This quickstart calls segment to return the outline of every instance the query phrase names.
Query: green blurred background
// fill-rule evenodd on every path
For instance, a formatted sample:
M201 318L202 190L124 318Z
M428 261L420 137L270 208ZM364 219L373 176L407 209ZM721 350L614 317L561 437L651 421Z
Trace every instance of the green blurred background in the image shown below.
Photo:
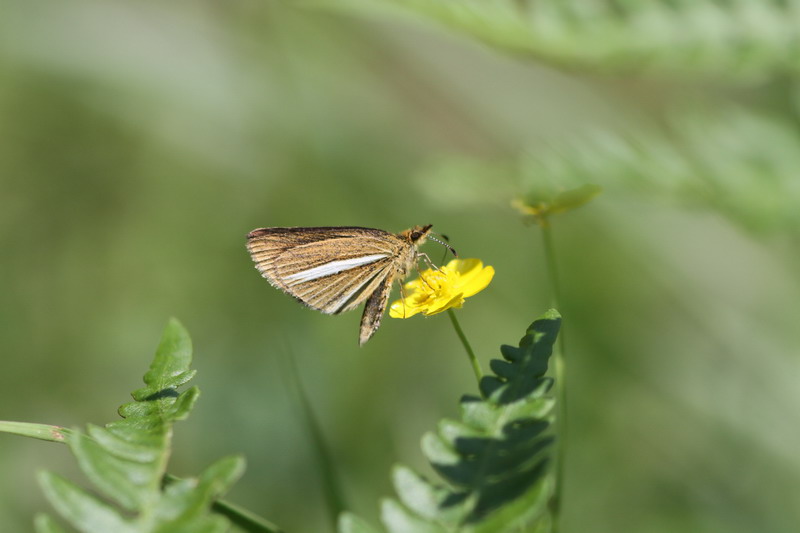
M262 226L360 225L396 231L431 222L466 257L477 257L496 268L495 281L458 314L484 365L550 306L540 233L511 208L511 201L554 185L590 182L605 189L592 203L552 221L563 286L570 408L564 532L796 532L800 523L800 387L799 180L795 63L784 63L760 49L727 50L692 63L614 61L623 55L583 56L486 46L462 28L454 31L401 11L308 9L277 2L0 1L0 418L71 426L109 421L141 379L168 317L177 316L192 333L201 398L190 419L177 425L172 473L190 476L224 454L243 453L249 469L229 497L293 532L329 531L317 464L288 381L286 360L294 360L329 444L348 507L377 523L379 497L390 495L389 468L399 460L429 474L418 439L443 416L457 417L457 399L476 388L467 361L446 317L389 320L363 349L356 346L360 311L332 318L303 308L259 278L243 246L247 231ZM0 435L0 531L31 531L34 512L48 509L34 476L43 467L80 479L66 448ZM698 18L697 34L718 28L708 18ZM442 248L432 242L424 250L437 259ZM725 71L750 60L758 69Z

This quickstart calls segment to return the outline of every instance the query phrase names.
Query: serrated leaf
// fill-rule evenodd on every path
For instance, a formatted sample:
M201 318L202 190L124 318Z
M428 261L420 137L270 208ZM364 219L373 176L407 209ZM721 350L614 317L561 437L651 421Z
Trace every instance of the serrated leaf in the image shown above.
M521 340L518 347L506 346L501 347L502 356L515 368L511 368L506 364L493 364L492 368L501 367L503 376L485 377L481 383L481 389L485 396L492 398L496 403L506 404L518 401L550 383L550 378L543 377L547 367L560 326L561 319L557 312L552 310L543 317L534 322Z
M394 500L386 499L381 507L381 519L384 525L390 533L447 533L446 530L437 524L428 521L416 515Z
M448 442L437 434L432 432L427 432L423 437L421 441L421 445L423 452L429 461L442 465L457 464L460 459Z
M229 531L229 525L227 521L221 517L214 516L193 520L184 520L173 523L163 524L152 533L224 533Z
M591 130L552 149L526 154L524 162L532 184L541 179L557 179L562 175L590 175L605 188L626 188L662 201L667 198L694 208L701 206L718 212L752 232L787 232L795 236L800 234L800 193L796 170L800 165L800 142L796 126L791 120L727 105L716 111L679 110L669 113L664 122L624 132L599 130Z
M525 531L546 533L550 531L550 518L546 508L552 489L550 478L546 477L541 482L536 484L534 488L524 493L514 501L508 502L488 515L481 521L472 523L463 529L463 533L497 533L503 531Z
M181 480L162 487L169 455L173 423L187 416L199 395L199 389L192 387L181 393L176 388L186 383L195 373L187 367L191 362L191 344L187 332L173 319L166 328L153 362L145 377L146 388L134 392L135 401L124 405L118 411L124 418L101 427L89 425L87 433L77 431L69 432L67 441L76 457L82 470L102 497L119 505L119 509L54 474L43 473L40 477L46 496L61 516L79 531L87 533L220 533L228 530L229 522L222 516L211 512L214 500L223 494L242 473L245 461L237 457L224 458L207 468L200 477ZM252 531L277 531L261 523L257 523L228 507L226 512L244 524L253 525ZM55 527L49 518L38 518L37 527L47 530Z
M358 516L348 512L345 512L340 515L337 526L337 530L341 533L378 533L380 532Z
M392 0L389 5L396 4L422 16L435 20L454 30L516 55L549 62L556 66L595 72L637 74L641 76L660 76L674 79L676 75L744 81L762 81L771 76L778 79L798 72L798 59L795 46L797 34L797 8L795 2L772 2L695 0L688 2L635 2L540 0L499 1L471 0ZM366 3L383 7L388 3L384 1Z
M134 399L141 401L168 389L175 389L193 378L195 371L189 369L192 358L192 344L188 333L176 318L172 318L165 329L150 368L144 376L144 381L147 386L134 392Z
M193 387L180 394L175 402L172 406L170 414L172 420L176 421L185 419L193 407L199 396L200 392L197 387Z
M542 459L531 468L527 468L513 473L484 486L480 496L472 512L467 519L467 523L477 523L493 511L500 508L507 503L513 502L543 479L546 467L548 463L547 459Z
M226 492L230 487L241 475L244 470L244 460L240 457L228 457L220 460L208 467L197 480L182 480L168 485L164 492L164 496L159 503L159 515L170 520L195 518L207 509L215 499Z
M531 325L517 347L503 346L501 352L505 360L495 362L491 367L499 372L480 381L484 397L464 396L461 401L461 420L442 419L435 432L425 433L420 444L435 471L447 482L438 486L403 466L394 468L393 483L401 501L389 500L382 502L381 520L390 533L450 532L469 533L496 533L521 531L534 524L548 522L546 503L552 491L548 475L551 448L554 441L551 425L555 400L546 394L553 380L544 376L560 326L560 315L552 309ZM340 532L347 532L340 522Z
M462 420L469 425L482 430L486 430L491 427L496 419L498 407L494 404L488 402L478 401L474 401L472 398L462 399L460 404Z
M113 508L62 477L48 472L41 472L38 477L47 498L60 514L82 533L112 532L117 533L135 533L136 529Z
M116 456L122 459L142 463L155 461L158 457L158 451L157 447L161 440L150 432L147 444L142 442L144 439L138 439L139 442L135 442L130 437L124 438L116 432L111 429L114 427L113 423L105 427L101 427L91 424L87 426L87 432L89 437L102 447L106 449L113 449Z
M153 462L132 461L118 456L114 453L114 448L106 448L82 432L76 431L74 437L69 442L70 447L76 457L83 472L103 493L126 509L132 511L138 509L151 494L154 488L158 485L160 478L160 471L153 468Z
M36 533L67 533L64 529L53 520L49 515L43 514L36 514L34 521L34 525Z
M392 478L394 487L402 502L407 508L423 518L434 520L440 511L441 505L447 496L447 490L442 487L435 487L423 477L406 467L399 465L394 468Z

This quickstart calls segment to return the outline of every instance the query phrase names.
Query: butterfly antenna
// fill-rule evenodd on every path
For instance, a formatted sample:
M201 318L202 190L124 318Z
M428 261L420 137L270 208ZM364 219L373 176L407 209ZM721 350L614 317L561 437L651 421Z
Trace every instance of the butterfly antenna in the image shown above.
M446 242L444 242L449 240L447 236L445 235L439 234L445 241L440 240L435 237L433 237L429 233L428 238L442 245L448 249L449 251L453 253L454 257L458 258L458 255L455 249Z

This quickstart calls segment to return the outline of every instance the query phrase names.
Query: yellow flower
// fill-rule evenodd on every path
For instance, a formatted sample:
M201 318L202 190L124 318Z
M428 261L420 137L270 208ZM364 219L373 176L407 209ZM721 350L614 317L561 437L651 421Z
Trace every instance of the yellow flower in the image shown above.
M420 272L420 277L409 282L404 285L405 297L392 303L390 307L389 317L398 318L408 318L420 312L427 316L439 313L451 308L459 308L463 306L465 298L474 295L488 286L494 275L494 270L492 266L483 267L483 263L477 259L454 259L438 270L430 269Z

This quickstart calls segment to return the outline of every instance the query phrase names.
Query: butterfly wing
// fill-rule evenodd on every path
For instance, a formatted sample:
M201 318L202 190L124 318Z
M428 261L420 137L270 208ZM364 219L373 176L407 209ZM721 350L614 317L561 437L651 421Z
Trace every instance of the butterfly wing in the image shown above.
M370 296L386 277L395 271L394 264L403 242L393 234L369 228L347 227L327 228L264 228L255 230L248 235L247 247L261 274L272 284L309 306L330 315L353 309Z
M370 296L373 291L378 287L383 279L393 270L392 263L384 259L380 264L372 264L358 267L319 279L302 283L284 290L307 305L328 314L337 314L354 309Z

